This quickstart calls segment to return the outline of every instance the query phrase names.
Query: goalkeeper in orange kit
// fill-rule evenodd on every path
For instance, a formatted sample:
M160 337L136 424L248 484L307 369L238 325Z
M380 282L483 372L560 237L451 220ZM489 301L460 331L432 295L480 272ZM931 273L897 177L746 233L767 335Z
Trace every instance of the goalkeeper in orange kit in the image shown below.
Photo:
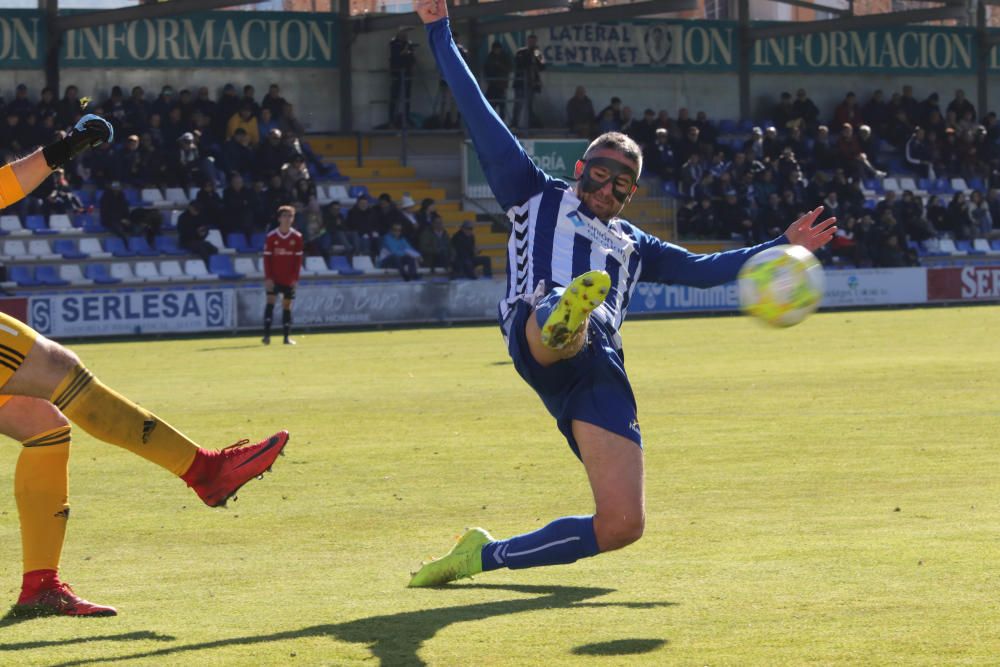
M222 506L245 483L268 470L289 439L285 430L250 446L244 441L218 451L202 449L165 421L104 385L87 369L72 351L44 337L16 319L0 313L0 432L23 444L15 471L15 494L21 529L24 570L21 593L10 613L15 616L52 615L85 616L113 616L118 612L112 607L95 604L79 597L58 577L58 568L68 517L68 463L72 422L96 438L124 448L160 466L182 479L211 507ZM20 200L75 155L113 139L112 125L96 115L86 114L61 140L0 168L0 209Z

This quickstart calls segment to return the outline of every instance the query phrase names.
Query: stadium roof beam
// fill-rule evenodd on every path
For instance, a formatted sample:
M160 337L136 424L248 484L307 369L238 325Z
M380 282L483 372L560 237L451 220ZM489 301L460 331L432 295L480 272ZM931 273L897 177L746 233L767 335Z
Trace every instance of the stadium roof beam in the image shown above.
M590 9L573 9L563 12L513 18L508 20L492 21L483 26L491 33L497 33L544 28L553 26L572 25L610 20L621 20L635 17L694 10L699 6L697 0L648 0L643 2Z
M806 0L773 0L779 3L809 9L828 12L842 16L847 16L852 14L852 9L848 8L834 7L818 3L810 2Z
M571 0L501 0L494 2L487 2L454 6L449 8L449 17L454 22L488 18L528 11L550 9L568 9L572 4ZM361 32L388 30L417 25L421 22L414 12L380 16L360 15L352 18Z
M449 14L453 22L457 22L489 18L495 19L484 25L490 33L536 28L558 25L568 25L607 20L617 20L639 16L692 10L697 8L697 0L647 0L630 4L588 9L582 8L582 3L571 0L499 0L495 2L481 2L450 7ZM419 20L413 12L388 16L362 16L354 18L357 30L363 32L379 31L419 25ZM527 16L517 16L520 12L546 9L561 10L546 14Z
M968 18L968 10L964 4L950 4L940 7L870 15L805 22L788 22L752 28L748 32L748 36L753 39L764 39L821 32L856 30L885 27L892 27L910 23L918 23L927 21L964 18Z
M148 4L109 10L94 11L83 13L57 16L52 27L59 34L68 30L92 27L135 20L171 16L203 11L237 5L256 4L264 0L171 0L152 4Z

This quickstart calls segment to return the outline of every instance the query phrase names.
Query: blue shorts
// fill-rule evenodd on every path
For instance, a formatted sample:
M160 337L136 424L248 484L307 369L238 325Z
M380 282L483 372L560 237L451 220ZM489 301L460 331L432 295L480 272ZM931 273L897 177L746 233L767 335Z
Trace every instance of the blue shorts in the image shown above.
M576 456L580 457L579 449L572 432L572 421L577 420L592 424L631 440L641 447L642 443L635 398L625 371L623 356L612 346L613 331L597 318L590 318L587 345L574 357L544 368L535 361L530 351L524 330L529 317L534 316L531 304L519 300L501 326L507 336L509 353L519 374L537 393L552 416L556 419L558 427Z

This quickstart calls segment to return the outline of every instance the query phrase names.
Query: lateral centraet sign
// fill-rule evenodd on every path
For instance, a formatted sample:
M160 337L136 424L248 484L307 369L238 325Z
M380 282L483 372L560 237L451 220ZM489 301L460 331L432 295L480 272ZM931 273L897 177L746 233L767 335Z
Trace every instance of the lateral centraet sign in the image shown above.
M1000 301L1000 264L993 265L974 265L955 267L927 268L927 293L928 301Z

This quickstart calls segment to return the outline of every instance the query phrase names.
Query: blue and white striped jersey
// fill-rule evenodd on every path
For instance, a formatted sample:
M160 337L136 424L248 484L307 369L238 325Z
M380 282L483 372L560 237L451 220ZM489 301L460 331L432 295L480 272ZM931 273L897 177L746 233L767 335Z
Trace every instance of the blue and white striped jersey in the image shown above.
M513 224L508 246L507 293L498 308L501 322L518 300L533 301L554 287L567 285L573 277L590 270L606 270L611 277L612 288L605 303L594 313L618 331L625 317L632 294L640 281L706 287L725 283L735 279L741 266L753 253L786 241L784 237L753 247L711 254L695 254L645 233L627 221L617 218L604 222L594 216L566 182L549 177L535 165L486 100L452 40L448 18L426 25L429 41L443 77L453 93L493 193Z

